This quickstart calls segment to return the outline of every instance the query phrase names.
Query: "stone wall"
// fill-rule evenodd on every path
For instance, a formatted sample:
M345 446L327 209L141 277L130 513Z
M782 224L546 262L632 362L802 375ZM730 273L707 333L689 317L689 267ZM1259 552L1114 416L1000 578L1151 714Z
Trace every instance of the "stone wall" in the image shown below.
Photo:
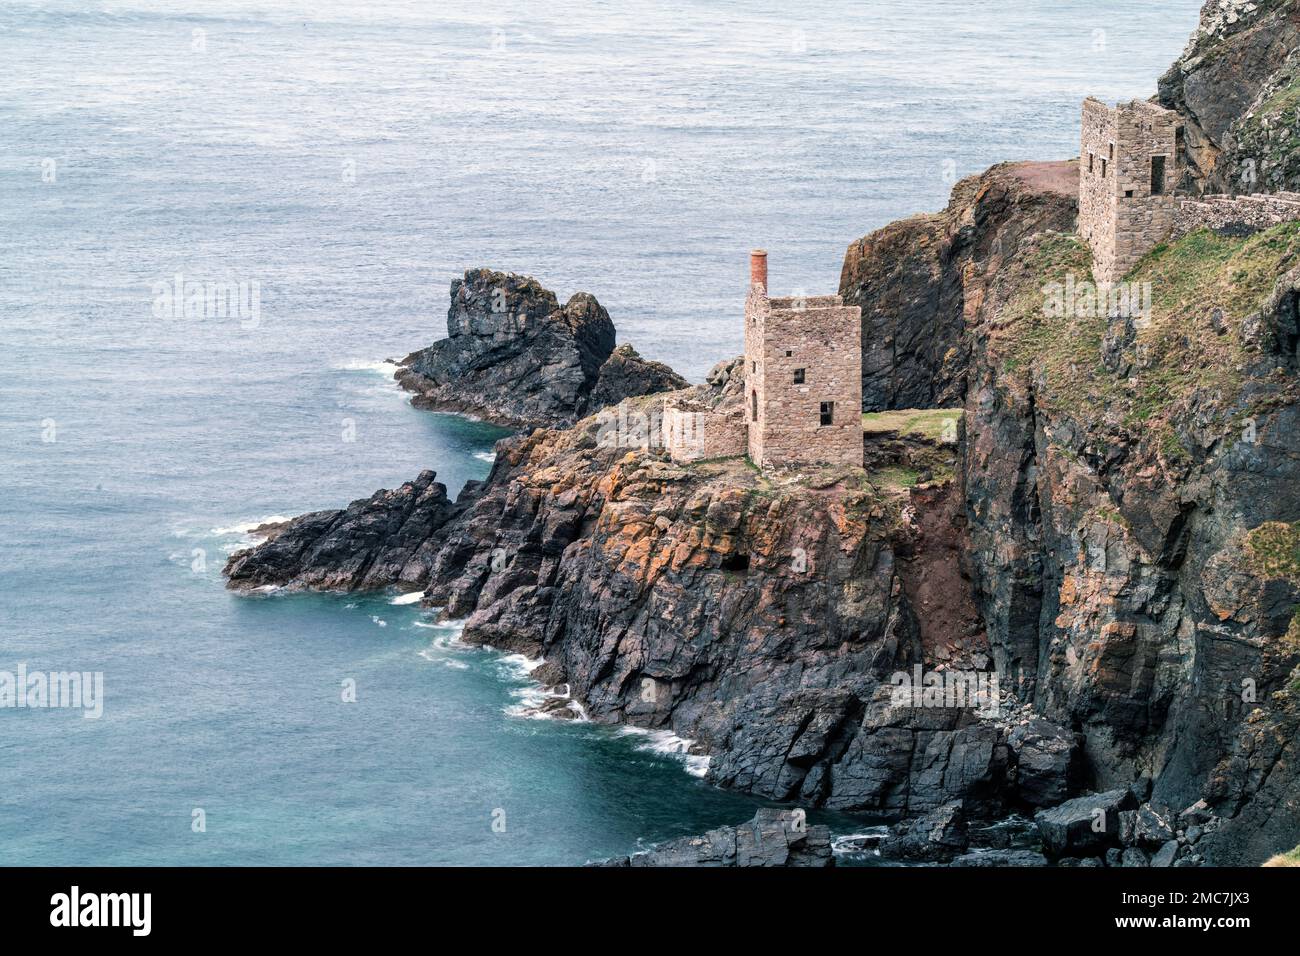
M662 438L665 449L674 460L684 462L697 460L740 456L746 454L748 433L743 417L739 412L721 413L708 409L674 406L664 408L662 423Z
M1117 139L1115 110L1091 97L1083 102L1079 172L1080 179L1079 198L1078 233L1092 247L1095 273L1099 276L1113 272L1115 249L1116 192L1114 184L1113 156Z
M1141 257L1170 235L1177 202L1173 194L1177 181L1179 114L1140 100L1112 108L1092 98L1084 102L1081 133L1079 233L1093 248L1095 280L1105 283L1117 282ZM1163 175L1157 164L1163 163Z
M839 295L772 299L756 291L751 293L746 305L746 415L748 419L748 449L751 460L761 467L788 464L862 464L861 396L861 312L857 306L845 306ZM823 425L824 406L831 421Z
M1181 200L1175 212L1172 238L1179 238L1199 228L1257 230L1300 219L1300 193L1275 193L1233 197L1221 196L1207 196L1197 200Z

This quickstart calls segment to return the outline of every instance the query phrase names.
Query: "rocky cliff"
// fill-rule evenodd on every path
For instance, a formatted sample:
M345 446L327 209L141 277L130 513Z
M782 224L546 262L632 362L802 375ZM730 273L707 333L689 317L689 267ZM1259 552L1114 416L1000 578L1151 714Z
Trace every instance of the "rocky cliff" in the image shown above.
M1300 188L1300 74L1300 5L1293 0L1206 0L1199 27L1182 56L1159 81L1158 102L1184 115L1186 176L1184 186L1203 192L1252 192Z
M683 387L688 383L665 365L644 360L631 346L614 347L615 329L606 310L588 293L577 293L561 308L554 294L532 278L476 268L453 282L447 321L448 337L404 358L396 378L402 386L416 394L413 403L424 408L470 414L508 427L565 426L608 404L615 404L627 397Z
M501 441L492 474L451 503L432 474L339 511L311 514L269 530L270 541L232 557L226 571L232 587L368 589L396 586L425 589L425 603L465 621L464 638L547 658L536 676L581 700L592 719L670 730L713 757L708 776L718 784L773 798L849 810L922 811L960 795L992 814L1017 801L1037 804L1051 774L1063 774L1075 743L1060 727L1013 741L1014 720L980 719L965 708L919 710L892 697L889 676L915 665L991 670L991 663L961 562L967 549L955 443L903 426L870 468L811 469L799 474L759 474L742 457L681 466L669 461L641 425L656 421L663 399L650 395L561 430L543 430ZM739 365L732 361L685 397L721 409L741 400Z
M965 334L965 290L963 279L967 266L1001 254L999 250L1016 247L1022 237L1044 230L1072 231L1077 209L1078 174L1076 163L1008 163L958 182L943 213L918 215L887 226L851 244L844 257L839 290L845 303L862 309L863 410L960 406L965 393L969 346Z
M1046 856L1095 865L1258 863L1300 840L1300 223L1249 234L1199 231L1157 248L1132 272L1127 298L1110 300L1091 285L1089 249L1074 234L1073 163L1006 164L958 184L946 211L890 225L848 247L840 291L863 311L865 420L863 467L759 473L742 458L675 464L657 446L662 387L682 385L612 346L594 299L557 303L527 281L489 274L454 287L451 322L479 341L443 346L435 357L407 362L434 404L451 399L453 375L484 382L526 366L536 385L508 413L577 423L503 440L491 475L451 500L430 471L401 488L271 528L265 545L233 556L226 570L233 588L425 589L425 603L465 622L464 638L546 657L536 676L582 702L592 719L671 730L708 756L710 781L779 801L906 817L886 844L903 856L978 866L1043 858L1036 848L971 841L966 821L1031 810ZM1207 5L1207 24L1161 92L1198 123L1188 138L1202 183L1219 174L1237 122L1215 114L1214 89L1234 90L1239 117L1272 88L1285 65L1270 39L1290 29L1296 3ZM898 675L996 677L993 706L970 707L898 694ZM505 282L507 314L548 317L535 352L562 358L529 366L482 297ZM730 361L678 397L726 412L741 402L740 366ZM742 838L731 833L675 847L663 859L728 858ZM601 389L610 363L631 386ZM1116 826L1099 835L1090 823L1100 809ZM621 404L578 419L599 397ZM543 368L559 370L554 392Z

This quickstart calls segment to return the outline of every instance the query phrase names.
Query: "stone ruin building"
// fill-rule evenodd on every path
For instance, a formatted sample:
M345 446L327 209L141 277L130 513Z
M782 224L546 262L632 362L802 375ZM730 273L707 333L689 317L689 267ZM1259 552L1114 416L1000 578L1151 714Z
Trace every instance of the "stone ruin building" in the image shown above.
M1090 96L1082 105L1078 233L1092 248L1094 279L1100 284L1110 285L1120 281L1138 261L1160 243L1200 228L1254 230L1300 218L1300 194L1287 192L1238 196L1178 196L1176 190L1182 174L1183 128L1179 113L1142 100L1112 107Z
M671 456L679 461L747 454L752 462L762 468L786 465L862 465L861 371L861 312L857 306L845 306L841 296L770 298L767 290L767 252L756 249L750 256L751 280L745 307L745 403L743 413L729 415L681 404L664 409L663 440Z

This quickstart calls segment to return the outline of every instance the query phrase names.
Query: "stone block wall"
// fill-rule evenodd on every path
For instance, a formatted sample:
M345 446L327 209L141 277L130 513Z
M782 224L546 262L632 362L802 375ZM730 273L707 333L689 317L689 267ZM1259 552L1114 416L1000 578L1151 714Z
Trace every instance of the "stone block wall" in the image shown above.
M1117 195L1114 184L1113 157L1117 139L1115 110L1091 97L1084 101L1082 112L1078 233L1093 248L1094 274L1112 273L1114 265L1116 199Z
M759 466L814 464L862 465L861 393L861 313L857 306L844 306L840 295L773 299L753 290L746 305L745 358L748 449L751 460ZM823 425L823 409L829 421Z
M1099 283L1115 283L1146 253L1171 234L1178 201L1173 194L1177 180L1179 114L1140 100L1111 108L1091 97L1084 102L1081 129L1079 234L1092 246L1094 260L1094 276Z
M1237 196L1205 196L1195 200L1185 199L1180 201L1176 210L1171 238L1179 238L1199 228L1260 230L1289 221L1300 220L1300 193L1284 193Z
M747 453L748 432L742 415L737 412L724 414L712 410L687 407L665 407L662 422L662 436L665 449L675 461L686 462L697 460L741 456Z

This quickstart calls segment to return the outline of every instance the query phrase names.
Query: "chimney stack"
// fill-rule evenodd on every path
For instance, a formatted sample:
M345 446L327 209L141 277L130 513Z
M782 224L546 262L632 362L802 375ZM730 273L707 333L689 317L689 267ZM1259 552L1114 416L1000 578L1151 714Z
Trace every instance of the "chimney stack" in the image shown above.
M751 288L762 291L766 295L767 289L767 251L759 249L751 250L750 258L751 280Z

